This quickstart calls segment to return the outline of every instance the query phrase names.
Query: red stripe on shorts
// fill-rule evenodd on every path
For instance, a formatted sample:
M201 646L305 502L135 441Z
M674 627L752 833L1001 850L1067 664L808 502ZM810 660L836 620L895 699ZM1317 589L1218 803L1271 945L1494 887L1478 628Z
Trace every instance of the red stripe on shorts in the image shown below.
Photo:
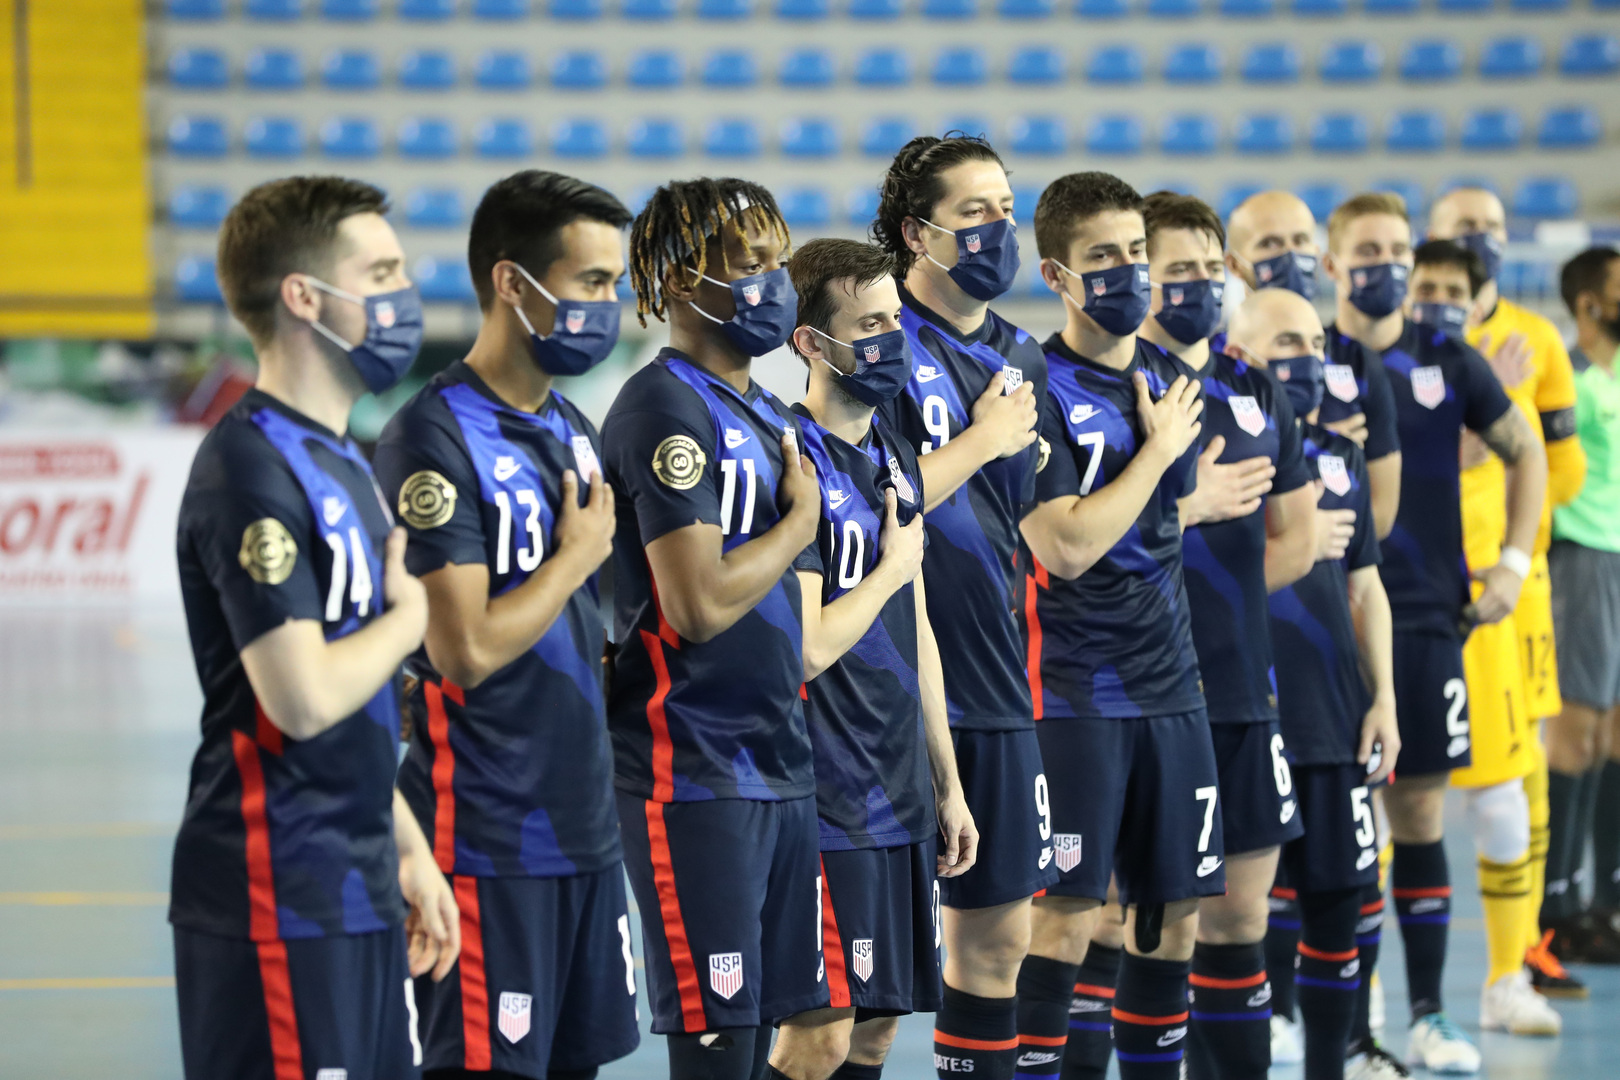
M462 948L458 962L463 1020L464 1068L468 1070L491 1070L491 1057L489 1003L481 922L481 914L477 877L455 876L452 881L460 915Z

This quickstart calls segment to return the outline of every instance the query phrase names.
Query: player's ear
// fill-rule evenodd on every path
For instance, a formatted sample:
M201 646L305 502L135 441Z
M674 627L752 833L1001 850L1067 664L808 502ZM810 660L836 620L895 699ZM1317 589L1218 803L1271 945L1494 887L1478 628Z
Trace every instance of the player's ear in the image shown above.
M695 297L698 284L701 279L697 269L678 263L667 268L661 282L661 289L665 299L683 302L690 301Z
M310 282L307 275L299 273L285 275L280 284L280 298L284 306L294 319L304 322L311 322L319 318L321 307L321 294Z
M927 239L925 235L928 227L915 218L908 216L902 220L901 227L902 235L910 251L915 255L923 255L927 250Z
M806 362L807 366L811 366L811 361L822 358L821 342L815 333L807 326L801 325L795 329L792 335L792 346Z
M1061 295L1064 291L1063 271L1059 268L1049 259L1042 259L1039 264L1039 272L1043 281L1051 292Z
M508 306L515 307L522 302L521 284L522 276L515 263L507 260L500 260L495 263L490 272L494 296L497 301Z

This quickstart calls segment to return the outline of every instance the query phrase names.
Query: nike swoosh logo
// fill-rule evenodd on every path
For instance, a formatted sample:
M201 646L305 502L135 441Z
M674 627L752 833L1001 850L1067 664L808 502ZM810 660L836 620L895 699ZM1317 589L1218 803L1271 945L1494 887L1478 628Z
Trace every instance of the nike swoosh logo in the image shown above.
M924 365L918 368L916 373L916 377L919 382L927 382L932 381L940 377L943 373L939 370L933 367Z
M747 441L748 437L744 432L738 429L727 429L725 433L725 445L729 448L735 448L740 446Z
M1053 1063L1059 1060L1059 1054L1048 1052L1029 1052L1019 1056L1016 1062L1016 1067L1031 1067Z
M1280 820L1282 824L1286 824L1290 822L1295 813L1297 804L1294 800L1288 800L1283 805L1281 811Z
M837 509L846 503L850 496L844 492L835 490L828 493L829 509Z
M1053 857L1053 847L1047 846L1042 849L1038 865L1040 869L1045 869L1050 863Z
M1165 1047L1169 1046L1185 1037L1187 1030L1187 1026L1182 1026L1165 1032L1157 1040L1157 1045L1161 1047Z
M497 462L493 471L494 478L498 481L504 481L517 473L521 466L513 459L509 457L501 457Z
M1206 856L1196 869L1197 876L1201 878L1208 876L1221 866L1222 859L1212 856Z

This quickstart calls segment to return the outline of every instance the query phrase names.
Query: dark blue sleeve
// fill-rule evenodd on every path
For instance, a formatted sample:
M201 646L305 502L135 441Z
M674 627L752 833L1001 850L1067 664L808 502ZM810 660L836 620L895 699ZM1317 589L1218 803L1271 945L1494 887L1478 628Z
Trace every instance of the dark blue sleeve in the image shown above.
M1039 417L1035 487L1035 505L1066 496L1079 496L1081 471L1088 466L1093 448L1074 444L1069 438L1060 403L1054 395L1045 392L1042 398Z
M1458 344L1461 356L1459 392L1463 394L1463 419L1466 426L1477 433L1482 433L1514 406L1484 357L1471 347Z
M1367 461L1374 461L1400 450L1397 426L1398 420L1394 393L1380 356L1358 344L1362 351L1364 377L1367 384L1367 392L1363 407L1367 425L1367 438L1364 446Z
M480 506L481 495L477 477L453 416L433 388L429 388L397 412L385 427L375 452L374 465L381 485L408 534L406 565L412 574L420 576L450 565L487 564L488 556ZM448 501L453 509L448 517L429 511Z
M694 392L672 376L666 379L634 378L625 387L630 399L616 403L603 428L605 467L618 496L629 500L634 507L642 544L649 544L669 532L694 524L721 525L714 425L707 410ZM660 384L667 392L657 401L648 400L648 387Z

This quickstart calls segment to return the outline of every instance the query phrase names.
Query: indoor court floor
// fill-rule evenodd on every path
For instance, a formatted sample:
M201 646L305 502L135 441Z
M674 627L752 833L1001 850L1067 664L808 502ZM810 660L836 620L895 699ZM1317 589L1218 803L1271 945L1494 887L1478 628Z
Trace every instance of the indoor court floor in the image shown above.
M172 837L184 800L201 699L179 610L145 615L128 611L62 612L13 608L0 613L0 902L0 1078L66 1080L179 1080L171 942L165 916ZM1557 1041L1484 1036L1485 1076L1495 1080L1607 1080L1620 1074L1620 968L1580 970L1593 988L1590 1002L1559 1005L1567 1027ZM1450 852L1457 888L1446 989L1451 1013L1468 1030L1476 1027L1484 944L1460 802L1452 800ZM906 1018L885 1075L890 1080L932 1078L930 1017ZM1391 1025L1387 1042L1400 1050L1405 1005L1398 930L1390 922L1383 964ZM602 1068L603 1080L646 1080L667 1075L662 1040L648 1037L636 1055ZM1272 1075L1293 1079L1298 1069L1276 1069Z

